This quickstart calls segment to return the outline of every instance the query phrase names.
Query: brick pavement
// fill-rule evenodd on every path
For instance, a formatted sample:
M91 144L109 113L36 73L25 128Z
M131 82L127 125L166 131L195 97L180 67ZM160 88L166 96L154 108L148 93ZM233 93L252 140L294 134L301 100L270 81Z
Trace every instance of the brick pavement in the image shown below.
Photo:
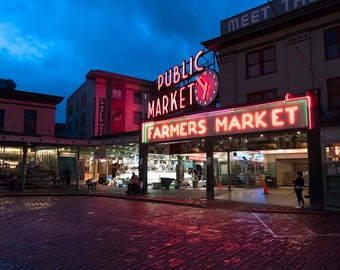
M23 196L0 197L0 220L1 230L0 269L218 269L340 269L340 214L327 214L299 215L288 213L275 213L239 211L238 202L226 202L236 207L187 207L192 205L188 204L152 203L132 199L124 200L106 196Z

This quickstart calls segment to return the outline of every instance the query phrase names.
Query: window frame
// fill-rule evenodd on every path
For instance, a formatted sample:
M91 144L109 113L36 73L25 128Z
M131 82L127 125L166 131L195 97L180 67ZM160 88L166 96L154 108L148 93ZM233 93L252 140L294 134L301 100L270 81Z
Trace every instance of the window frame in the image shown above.
M340 57L340 26L339 26L324 30L324 42L325 58L326 60L330 60L335 59ZM332 42L327 40L327 34L331 32L331 31L335 31L336 35L336 40ZM330 56L331 52L331 47L334 46L336 47L336 55L332 56Z
M339 107L334 107L335 104L339 104L340 103L336 101L339 100L340 100L340 77L337 77L333 78L327 79L327 89L328 107L328 111L340 111L340 105L337 106ZM335 84L335 86L336 87L332 88L332 84L336 83L338 86L337 88ZM335 91L334 93L330 93L331 91ZM339 96L338 97L338 98L335 97Z
M112 88L112 97L113 99L117 99L121 100L122 98L122 91L123 93L122 89Z
M23 133L26 134L36 134L37 130L37 119L38 115L37 111L33 110L24 110L24 114ZM32 116L34 117L31 117Z
M138 125L142 122L143 118L143 113L139 111L133 111L133 124Z
M275 45L272 45L267 47L256 50L246 53L245 57L246 67L246 77L248 78L252 78L277 72L277 68L276 62L277 64L276 53L276 49ZM266 70L266 66L272 62L274 64L274 68L270 68L267 72ZM257 72L255 73L250 69L253 67L257 67ZM267 59L266 58L267 55L271 55L273 56ZM254 63L250 63L253 58ZM250 74L253 73L255 74Z
M265 100L269 100L274 99L278 97L278 90L277 88L273 88L273 89L264 90L255 92L247 93L247 102L250 103L258 103ZM254 96L258 96L257 98L253 98L251 97L256 97ZM270 97L267 96L270 95Z
M140 92L134 92L134 104L142 105L143 103L143 94Z

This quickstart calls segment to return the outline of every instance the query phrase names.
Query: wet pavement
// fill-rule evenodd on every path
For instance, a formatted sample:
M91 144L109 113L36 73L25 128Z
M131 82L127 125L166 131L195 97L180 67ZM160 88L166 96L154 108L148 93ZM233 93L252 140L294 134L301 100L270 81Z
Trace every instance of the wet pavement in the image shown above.
M42 190L8 191L2 190L0 198L0 220L1 230L0 269L240 269L340 269L340 214L309 209L295 209L295 196L289 189L269 189L269 194L264 194L261 189L231 189L215 190L215 200L205 200L205 189L189 189L149 190L148 195L127 196L124 188L115 188L99 185L96 190L88 190L83 184L78 190L74 186ZM280 199L286 203L277 204Z
M298 202L292 187L269 188L265 191L263 187L255 188L244 188L223 186L221 189L217 188L214 189L214 200L207 200L206 192L206 188L191 188L169 189L154 189L149 185L146 195L126 195L127 188L113 187L99 184L96 189L89 189L84 183L78 186L72 185L67 187L63 186L54 187L43 189L27 189L23 191L20 189L12 191L7 189L0 189L0 196L24 196L28 195L33 196L41 195L48 196L65 196L69 195L80 196L98 196L132 200L149 201L164 203L187 205L201 207L209 207L236 208L240 210L249 211L256 210L271 211L275 210L280 211L299 212L319 212L323 210L310 209L309 200L305 198L306 208L302 209L294 209Z

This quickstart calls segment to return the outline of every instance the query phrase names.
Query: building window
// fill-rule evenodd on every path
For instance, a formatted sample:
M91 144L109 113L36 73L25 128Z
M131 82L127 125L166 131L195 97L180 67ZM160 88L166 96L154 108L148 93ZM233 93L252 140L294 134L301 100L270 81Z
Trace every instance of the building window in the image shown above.
M4 131L4 124L5 114L5 110L1 109L0 112L0 131Z
M112 98L118 99L122 99L122 90L116 89L112 89Z
M336 27L338 28L328 29L330 30L325 30L324 34L325 50L325 54L326 54L325 58L327 59L331 59L338 58L340 55L339 49L340 47L340 27Z
M272 46L270 47L264 48L260 50L254 51L246 54L246 58L247 76L249 78L258 76L271 73L276 72L276 61L275 48L276 47Z
M266 90L252 93L248 93L247 96L247 102L261 102L261 101L273 99L278 97L277 90L278 89L272 89L270 90Z
M134 92L134 104L142 104L142 93L138 92Z
M142 119L142 112L135 112L137 111L133 112L133 124L137 124L136 125L141 123Z
M25 110L24 113L24 133L29 134L36 134L37 115L37 111L27 110Z
M330 111L336 110L340 110L340 77L336 77L338 78L329 79L327 80L327 84L328 102L328 107Z

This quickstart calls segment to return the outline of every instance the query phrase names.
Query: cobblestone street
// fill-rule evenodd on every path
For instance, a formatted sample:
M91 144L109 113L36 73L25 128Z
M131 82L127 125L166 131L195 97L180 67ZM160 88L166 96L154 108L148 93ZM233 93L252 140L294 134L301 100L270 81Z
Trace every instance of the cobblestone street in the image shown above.
M1 216L1 232L0 269L340 269L340 214L330 214L258 213L221 208L204 208L100 197L68 196L33 196L29 197L14 197L0 198Z

